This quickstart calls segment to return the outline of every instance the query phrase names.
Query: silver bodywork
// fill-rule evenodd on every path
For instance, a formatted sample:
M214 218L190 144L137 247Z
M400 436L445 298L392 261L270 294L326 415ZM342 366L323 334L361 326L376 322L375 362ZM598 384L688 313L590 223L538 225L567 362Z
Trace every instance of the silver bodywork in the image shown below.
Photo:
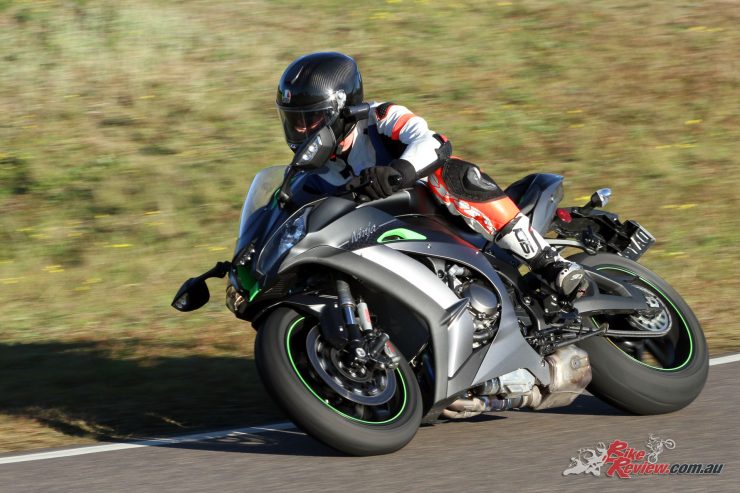
M405 255L385 246L381 245L355 250L355 254L377 264L379 269L385 269L400 274L412 284L422 290L436 302L440 308L450 315L439 322L440 329L445 329L446 337L442 330L438 331L441 340L434 340L433 334L433 343L435 348L441 347L446 348L447 357L446 372L438 367L436 372L452 377L470 355L472 351L473 339L473 320L467 309L467 301L459 299L441 280L425 266Z
M472 386L520 368L526 368L544 384L549 384L549 375L542 358L526 341L521 333L513 305L509 298L503 281L481 252L459 244L449 244L435 245L431 243L413 242L399 242L388 246L413 253L425 254L447 259L476 270L490 282L501 302L501 313L499 330L484 359L470 384ZM465 345L465 357L469 356L472 351L471 345ZM472 322L466 329L471 341L473 329ZM444 283L435 277L436 283L448 289ZM459 361L460 355L456 355L455 361ZM455 373L448 372L449 377ZM448 347L456 347L455 343Z
M437 378L435 382L434 401L439 402L488 380L522 368L530 372L542 386L550 384L550 373L544 360L527 342L522 335L514 309L503 282L491 265L478 250L471 246L442 242L404 241L386 245L378 244L353 250L324 246L309 248L299 244L295 250L303 253L287 257L281 269L287 270L308 263L322 265L353 275L380 289L397 290L399 302L411 305L427 323L431 345L434 349L434 365ZM474 325L465 298L461 299L425 265L398 250L408 253L418 253L439 258L448 258L476 270L488 280L501 301L501 316L499 328L492 342L474 353L473 342ZM342 218L352 220L350 216L362 212L358 210ZM361 224L368 224L363 216Z
M439 331L431 330L435 353L447 354L443 366L436 369L437 374L446 374L450 379L457 373L473 353L473 320L466 308L467 300L458 298L452 290L426 267L408 256L395 252L393 248L449 259L476 269L490 281L501 301L501 320L497 334L488 348L485 356L471 380L458 382L448 385L446 397L480 383L524 367L544 385L550 384L550 376L542 357L529 345L522 335L514 309L501 279L479 251L458 245L417 242L400 242L389 246L376 246L363 249L355 253L375 261L380 269L389 269L402 275L420 289L433 297L440 307L450 314L449 319L440 321Z

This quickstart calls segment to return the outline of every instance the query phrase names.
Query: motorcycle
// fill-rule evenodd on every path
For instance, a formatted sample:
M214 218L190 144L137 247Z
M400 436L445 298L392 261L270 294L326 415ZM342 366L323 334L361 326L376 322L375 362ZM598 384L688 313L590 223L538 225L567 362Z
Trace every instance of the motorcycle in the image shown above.
M265 168L254 177L243 207L234 257L183 283L171 306L185 312L201 308L210 298L205 279L228 276L226 304L236 317L252 323L257 332L254 355L261 379L271 396L300 428L327 445L353 456L389 453L406 446L422 423L465 418L488 412L527 408L538 410L568 405L585 390L620 409L637 414L670 413L687 405L698 396L708 375L708 351L700 324L682 297L661 278L637 262L656 239L634 220L622 222L616 214L603 210L612 192L608 189L597 190L585 206L562 207L563 176L544 173L530 175L505 190L540 233L558 250L579 249L570 259L584 266L590 288L576 300L562 299L540 276L527 270L521 261L480 236L438 203L422 182L380 200L362 201L355 190L338 196L305 197L306 180L325 166L337 144L329 123L303 142L289 166ZM368 105L345 108L346 117L366 118Z

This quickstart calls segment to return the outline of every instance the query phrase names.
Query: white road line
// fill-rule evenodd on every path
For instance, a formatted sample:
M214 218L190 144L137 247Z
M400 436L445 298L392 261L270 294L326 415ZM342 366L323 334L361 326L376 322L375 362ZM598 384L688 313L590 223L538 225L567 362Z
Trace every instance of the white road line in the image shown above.
M75 448L56 451L33 453L4 457L0 457L0 465L23 462L75 456L144 447L161 446L218 439L246 434L256 435L271 432L279 432L296 428L292 422L282 422L282 423L214 432L186 435L168 438L145 440L128 443L119 443ZM711 359L709 361L710 366L720 365L740 361L740 353Z
M82 447L55 451L25 454L16 456L0 457L0 465L21 462L67 457L113 451L144 447L173 445L191 442L219 439L234 436L249 434L253 435L286 430L296 428L292 422L285 422L275 424L214 432L210 432L173 437L124 443L117 443L102 445Z
M713 358L709 360L709 366L719 365L734 362L740 361L740 353L737 354L729 355L721 357Z

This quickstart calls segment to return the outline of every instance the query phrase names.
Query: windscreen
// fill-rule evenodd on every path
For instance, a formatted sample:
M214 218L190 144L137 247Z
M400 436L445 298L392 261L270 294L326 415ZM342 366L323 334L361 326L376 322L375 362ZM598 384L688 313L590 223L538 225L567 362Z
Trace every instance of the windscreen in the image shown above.
M279 186L281 185L287 168L286 166L272 166L261 171L254 177L245 200L241 216L239 232L239 238L245 232L249 219L254 212L268 204Z

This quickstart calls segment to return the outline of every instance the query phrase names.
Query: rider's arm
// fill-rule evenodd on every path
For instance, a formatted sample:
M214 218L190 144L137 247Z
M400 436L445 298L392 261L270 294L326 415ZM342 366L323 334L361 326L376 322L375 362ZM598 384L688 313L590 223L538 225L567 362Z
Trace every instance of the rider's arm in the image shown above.
M371 124L375 122L379 134L405 145L405 149L399 157L392 162L391 166L401 173L404 186L408 186L417 179L426 176L435 170L442 162L438 154L438 149L447 140L429 129L426 121L413 113L406 107L390 103L382 103L374 108L371 114Z

